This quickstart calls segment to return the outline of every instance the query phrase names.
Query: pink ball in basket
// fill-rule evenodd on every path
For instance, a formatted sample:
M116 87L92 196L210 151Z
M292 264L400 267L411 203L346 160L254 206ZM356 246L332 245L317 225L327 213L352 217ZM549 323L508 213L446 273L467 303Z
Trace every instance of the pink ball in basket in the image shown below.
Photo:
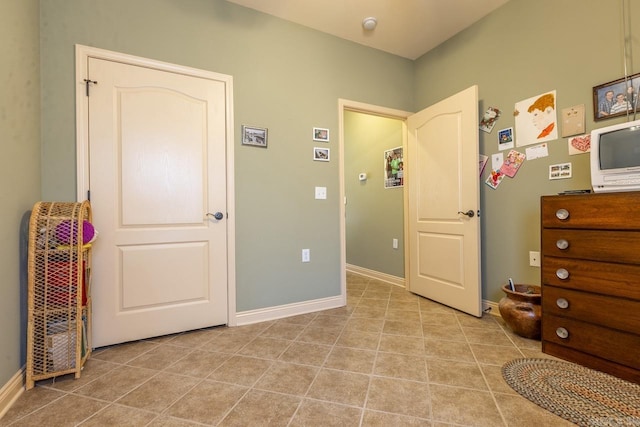
M57 225L55 233L58 241L63 244L76 244L77 228L77 222L75 221L66 220ZM89 221L84 220L82 232L83 234L83 244L90 243L94 238L96 234L94 227Z

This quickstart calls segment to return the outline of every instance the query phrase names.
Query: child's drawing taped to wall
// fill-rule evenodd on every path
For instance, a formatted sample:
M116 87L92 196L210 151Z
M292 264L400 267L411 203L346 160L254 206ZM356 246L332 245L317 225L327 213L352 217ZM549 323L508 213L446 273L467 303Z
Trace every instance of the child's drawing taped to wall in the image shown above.
M558 138L557 126L556 103L556 90L521 101L515 104L516 146L523 146L554 140Z

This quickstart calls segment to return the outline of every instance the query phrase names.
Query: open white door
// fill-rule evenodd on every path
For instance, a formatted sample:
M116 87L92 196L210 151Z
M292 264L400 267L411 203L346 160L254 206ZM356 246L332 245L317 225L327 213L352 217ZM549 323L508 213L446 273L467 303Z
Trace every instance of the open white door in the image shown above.
M475 316L481 316L480 246L478 142L478 113L477 86L473 86L408 118L408 153L405 157L405 183L407 187L408 207L408 289L412 292Z
M230 80L229 76L190 75L169 69L156 69L150 64L127 64L122 61L87 57L86 78L96 82L89 88L87 125L89 178L94 223L100 234L93 248L93 344L97 347L144 338L228 323L228 223L226 149L230 130L228 126Z

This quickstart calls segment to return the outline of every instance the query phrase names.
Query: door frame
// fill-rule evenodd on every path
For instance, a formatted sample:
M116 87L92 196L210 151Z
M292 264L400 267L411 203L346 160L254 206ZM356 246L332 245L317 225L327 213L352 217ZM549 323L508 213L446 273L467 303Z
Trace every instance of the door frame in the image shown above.
M346 207L345 176L344 147L345 143L344 138L344 117L345 111L350 111L365 114L400 120L402 124L402 145L405 156L410 154L406 152L408 134L406 121L408 117L415 113L340 98L338 99L339 119L339 167L340 207L340 218L339 222L340 236L340 248L341 292L344 297L346 304ZM406 273L409 269L408 244L408 231L407 227L408 203L406 185L403 189L403 201L404 211L403 220L404 224L403 228L404 254L405 260L404 264L405 274L405 288L410 289L408 281L406 279Z
M88 59L93 58L112 61L121 63L196 77L225 82L226 150L226 178L227 218L225 222L227 231L227 326L237 326L236 311L235 212L234 157L233 88L233 80L232 76L125 54L77 44L75 48L76 136L76 165L77 201L88 199L90 171L89 166L89 131L88 127L89 115L84 76L87 76Z

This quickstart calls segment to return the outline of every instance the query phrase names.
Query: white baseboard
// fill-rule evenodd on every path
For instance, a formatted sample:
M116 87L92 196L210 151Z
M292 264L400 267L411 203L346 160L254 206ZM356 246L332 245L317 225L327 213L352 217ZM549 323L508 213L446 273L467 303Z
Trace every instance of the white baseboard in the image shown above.
M346 305L345 297L341 296L331 297L278 306L240 312L236 313L236 323L238 326L245 325L304 314L325 310L342 307Z
M347 264L346 269L349 272L390 283L398 286L405 287L405 279L361 267ZM501 317L499 311L497 302L486 300L482 300L482 308L483 312L499 317Z
M25 368L24 367L19 371L0 389L0 420L2 418L24 391Z
M483 300L482 303L482 308L484 312L493 315L497 317L501 317L499 310L498 303L496 302L491 301L487 300Z
M375 279L392 284L402 287L405 287L405 279L403 278L376 271L361 267L348 264L347 263L346 268L347 272L355 273L364 276Z
M346 301L344 296L331 297L271 307L260 309L237 312L235 318L237 326L247 325L260 322L273 320L325 310L342 307L346 305ZM356 266L351 265L347 265L345 269L349 272L358 274L405 288L405 279L398 277ZM490 308L488 313L493 315L500 316L497 303L483 299L482 304L483 312Z

